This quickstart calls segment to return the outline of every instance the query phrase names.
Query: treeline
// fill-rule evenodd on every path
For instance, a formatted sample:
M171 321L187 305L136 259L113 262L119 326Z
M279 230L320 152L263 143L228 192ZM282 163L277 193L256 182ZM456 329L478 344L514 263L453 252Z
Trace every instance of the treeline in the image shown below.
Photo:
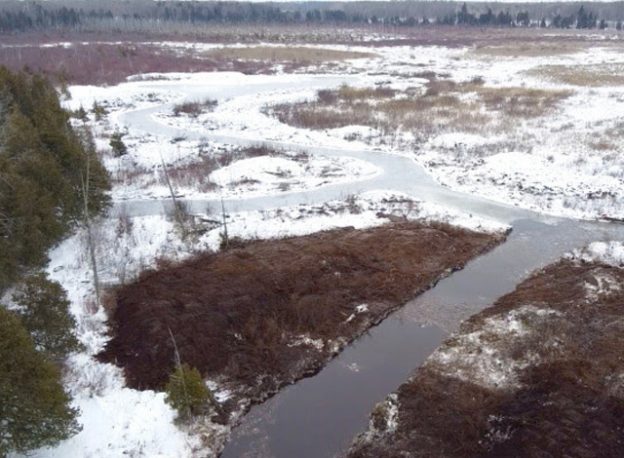
M485 13L476 14L469 11L465 2L460 11L454 14L450 14L436 20L436 22L446 25L488 26L509 27L526 27L538 25L540 27L569 28L586 29L599 28L604 29L608 27L606 19L599 19L596 13L586 11L584 6L580 7L577 13L564 16L558 13L547 21L544 17L538 20L531 17L528 11L520 11L514 16L508 11L499 11L497 15L489 7ZM620 31L622 26L621 21L617 21L615 27Z
M379 24L398 26L413 26L433 24L464 26L528 27L533 26L564 28L587 28L617 26L621 29L622 3L592 4L592 12L577 3L513 4L473 3L469 6L455 2L382 2L322 3L316 2L284 3L204 2L154 2L141 0L132 2L108 2L104 8L93 8L92 3L68 0L64 2L51 2L43 4L32 2L7 2L0 7L0 32L19 32L31 30L62 29L88 30L103 25L115 28L113 24L131 21L152 24L156 27L165 23L174 23L199 25L204 24Z
M61 107L56 91L46 79L40 76L23 73L13 73L0 66L0 254L0 292L28 270L43 265L47 259L46 254L49 248L61 239L74 224L80 220L84 212L84 196L83 183L89 182L88 196L89 212L98 213L107 203L108 175L96 156L92 141L87 130L75 130L70 126L68 113Z
M69 353L78 349L80 345L75 335L76 322L69 312L69 302L61 285L49 279L40 269L47 260L47 251L84 217L86 210L97 214L107 205L108 175L96 155L92 138L86 127L75 129L70 125L68 113L61 107L56 90L44 77L26 73L13 73L0 66L0 298L9 286L13 287L11 307L0 303L0 457L13 451L24 452L37 447L51 445L77 432L80 428L76 421L77 411L69 405L70 399L61 384L60 364Z
M32 4L29 8L13 11L3 11L0 15L0 31L25 31L35 29L64 28L69 28L77 26L81 20L81 14L73 8L62 7L52 9L44 7L38 4Z

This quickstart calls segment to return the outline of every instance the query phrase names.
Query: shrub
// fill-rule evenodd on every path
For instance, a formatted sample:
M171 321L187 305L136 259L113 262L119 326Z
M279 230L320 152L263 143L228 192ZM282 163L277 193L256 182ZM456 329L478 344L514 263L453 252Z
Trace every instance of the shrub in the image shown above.
M99 122L100 121L108 114L107 110L96 102L94 101L92 108L92 111L95 117L95 120Z
M182 364L176 368L170 377L165 389L167 395L166 402L170 404L178 413L178 418L184 421L192 418L193 416L207 413L210 407L216 405L216 402L210 391L206 386L198 370L186 364Z
M196 117L200 115L203 111L211 111L215 108L218 103L216 100L211 99L207 99L202 101L185 102L178 104L173 107L173 112L174 116L178 116L183 113L188 115L192 117Z
M79 349L80 345L73 332L76 326L76 322L68 310L69 304L65 292L59 283L48 279L44 273L38 273L27 278L22 286L13 297L14 301L21 307L19 313L25 328L31 335L36 347L55 359L60 359L64 357L70 352Z
M78 432L80 428L75 419L78 410L69 407L69 398L61 386L59 370L41 354L36 351L32 340L15 315L0 305L0 426L0 456L4 456L12 451L22 453L35 448L54 445L59 441L65 439Z
M127 147L123 141L123 133L117 131L111 135L111 138L109 144L112 150L115 157L119 157L125 155L128 151Z

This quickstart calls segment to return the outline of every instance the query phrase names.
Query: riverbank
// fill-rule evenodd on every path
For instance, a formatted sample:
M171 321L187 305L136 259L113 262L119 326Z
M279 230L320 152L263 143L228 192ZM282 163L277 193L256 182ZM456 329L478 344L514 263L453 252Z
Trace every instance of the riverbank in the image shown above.
M617 456L621 450L624 406L623 366L621 356L623 323L621 318L624 295L624 250L621 244L594 243L535 273L490 307L462 324L460 331L447 340L406 383L373 410L368 431L357 437L348 453L348 457L397 456L407 452L411 456L535 456L538 452L556 455L564 448L577 456L594 456L598 450L601 456Z

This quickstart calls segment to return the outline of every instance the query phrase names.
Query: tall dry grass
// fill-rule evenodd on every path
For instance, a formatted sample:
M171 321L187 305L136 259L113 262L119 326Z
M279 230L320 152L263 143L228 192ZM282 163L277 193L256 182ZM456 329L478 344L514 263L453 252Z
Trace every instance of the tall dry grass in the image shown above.
M547 79L553 82L583 87L618 86L624 85L624 65L620 64L593 64L591 65L543 65L527 71L526 73L531 76L535 76Z
M487 87L479 77L469 82L459 83L447 79L439 80L433 76L423 89L413 88L402 91L382 87L372 88L358 88L343 86L336 90L318 91L316 101L300 103L275 105L266 109L284 123L310 129L328 129L356 125L362 125L376 128L381 132L395 132L400 129L425 134L448 130L472 132L489 132L510 128L514 120L535 118L546 115L572 93L570 91L527 88L523 87Z
M287 61L290 62L303 62L311 64L318 64L331 61L340 61L348 59L375 57L375 53L336 50L330 49L299 46L289 46L285 47L269 46L252 46L248 47L227 47L212 49L205 53L205 57L216 59L270 61L274 63Z

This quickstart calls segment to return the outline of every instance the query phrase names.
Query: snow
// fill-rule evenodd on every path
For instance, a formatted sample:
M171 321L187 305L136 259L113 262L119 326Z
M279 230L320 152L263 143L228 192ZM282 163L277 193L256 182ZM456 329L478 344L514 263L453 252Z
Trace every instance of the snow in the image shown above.
M616 267L624 267L624 242L620 241L601 242L594 242L582 249L576 250L568 255L569 258L579 260L583 262L599 262Z
M147 391L139 391L120 387L98 395L90 397L79 396L74 399L74 403L81 408L80 422L83 427L81 432L52 449L42 449L30 456L61 457L116 457L130 454L136 456L172 457L183 453L190 457L191 449L186 441L190 440L172 424L176 414L164 402L164 394Z
M389 435L395 432L399 423L399 406L398 395L395 393L391 393L381 402L376 405L373 411L374 412L369 421L369 428L364 434L364 439L369 441L374 440L374 438L388 434ZM384 422L382 425L379 424L380 420Z
M490 143L494 143L494 139L485 137L481 135L474 134L463 132L454 132L450 133L446 133L436 136L429 140L428 144L432 147L437 148L455 148L460 145L467 147L481 146Z
M295 337L288 345L289 347L306 345L304 346L310 346L314 348L319 351L322 351L325 345L323 339L313 339L306 335L301 335Z
M380 173L380 169L366 162L352 158L326 158L315 156L305 165L293 160L279 157L260 156L241 160L213 172L210 176L211 181L226 189L234 187L241 182L251 181L251 184L243 187L242 192L246 198L255 195L266 195L271 192L257 186L263 183L268 183L272 187L286 185L290 191L317 187L330 183L334 184L343 181L355 181L363 177L371 177ZM241 195L241 189L236 189L236 195ZM229 197L227 192L222 195Z
M521 370L530 365L535 364L535 356L526 351L521 355L516 354L517 347L515 343L526 341L531 329L526 327L524 323L530 316L558 315L559 312L530 305L525 305L512 311L486 318L481 326L475 331L467 333L460 332L456 334L432 354L426 361L426 366L443 375L471 383L475 383L490 389L507 389L519 387L518 376Z

